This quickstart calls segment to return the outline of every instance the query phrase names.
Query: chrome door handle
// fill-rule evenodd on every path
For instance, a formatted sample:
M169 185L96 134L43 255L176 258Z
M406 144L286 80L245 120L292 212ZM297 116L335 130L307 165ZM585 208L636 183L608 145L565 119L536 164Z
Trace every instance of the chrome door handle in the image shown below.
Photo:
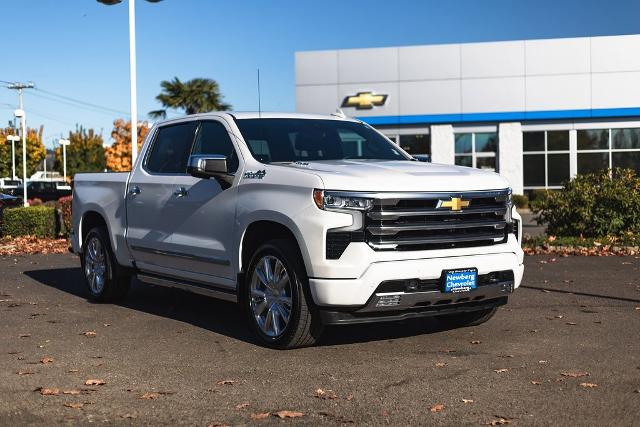
M130 188L129 192L128 192L130 196L135 196L141 193L141 191L139 187L137 186L132 186L134 187Z
M188 195L188 193L187 189L183 187L180 187L176 189L173 194L177 197L184 197Z

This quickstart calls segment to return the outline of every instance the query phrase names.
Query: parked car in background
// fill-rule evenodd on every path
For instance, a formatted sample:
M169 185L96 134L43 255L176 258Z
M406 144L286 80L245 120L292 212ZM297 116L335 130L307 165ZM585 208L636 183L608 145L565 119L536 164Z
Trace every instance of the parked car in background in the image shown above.
M6 207L13 206L17 206L21 205L22 202L20 198L13 196L5 194L0 193L0 212Z
M15 189L21 186L21 180L17 179L14 179L6 177L7 178L0 178L0 193L6 193Z
M49 201L55 201L62 197L72 195L72 188L63 181L27 181L27 199L39 199L44 202ZM19 197L23 195L23 187L21 185L5 192L5 193Z

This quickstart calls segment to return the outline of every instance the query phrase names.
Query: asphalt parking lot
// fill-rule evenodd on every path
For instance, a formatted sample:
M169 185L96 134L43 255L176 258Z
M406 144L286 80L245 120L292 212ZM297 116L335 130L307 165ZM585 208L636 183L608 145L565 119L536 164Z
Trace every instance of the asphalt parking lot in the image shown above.
M195 425L339 424L444 425L637 425L640 415L640 259L617 257L600 258L535 256L526 258L525 281L506 306L488 323L471 329L442 330L430 320L329 329L320 346L290 351L269 350L256 345L234 305L178 291L135 284L129 299L120 306L88 303L76 257L69 255L44 255L0 259L0 425L50 425L54 423L134 425L182 424ZM298 417L282 419L273 414L286 409ZM86 385L87 380L99 380L103 385Z

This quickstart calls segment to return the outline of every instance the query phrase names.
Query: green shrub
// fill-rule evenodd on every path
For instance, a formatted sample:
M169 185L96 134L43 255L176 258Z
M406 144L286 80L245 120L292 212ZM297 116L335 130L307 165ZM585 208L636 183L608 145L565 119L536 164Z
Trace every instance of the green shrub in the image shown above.
M63 235L68 236L71 230L72 226L72 216L71 218L72 210L72 196L66 196L61 198L57 201L56 206L61 217L61 231Z
M640 179L633 170L625 169L616 169L598 173L578 175L575 179L565 184L561 191L547 192L545 196L531 203L532 210L539 215L537 219L539 224L546 224L548 235L593 237L610 236L621 236L626 233L640 233Z
M1 227L2 236L11 236L13 237L31 235L39 237L46 237L53 238L57 237L58 225L56 209L50 207L40 206L34 206L30 207L24 207L5 209L3 213L3 219Z
M520 195L514 194L512 197L513 202L517 208L522 209L528 208L529 206L529 198L525 195Z

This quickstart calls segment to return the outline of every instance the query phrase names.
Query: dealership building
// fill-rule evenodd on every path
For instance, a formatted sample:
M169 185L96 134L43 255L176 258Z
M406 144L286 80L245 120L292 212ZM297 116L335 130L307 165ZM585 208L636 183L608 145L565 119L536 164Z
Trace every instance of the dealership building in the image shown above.
M640 35L413 46L382 48L297 52L295 59L297 112L333 114L340 107L346 115L358 118L376 127L411 154L429 156L433 162L463 165L497 171L510 180L515 193L521 194L530 190L559 188L563 182L578 174L614 167L630 167L640 171Z

